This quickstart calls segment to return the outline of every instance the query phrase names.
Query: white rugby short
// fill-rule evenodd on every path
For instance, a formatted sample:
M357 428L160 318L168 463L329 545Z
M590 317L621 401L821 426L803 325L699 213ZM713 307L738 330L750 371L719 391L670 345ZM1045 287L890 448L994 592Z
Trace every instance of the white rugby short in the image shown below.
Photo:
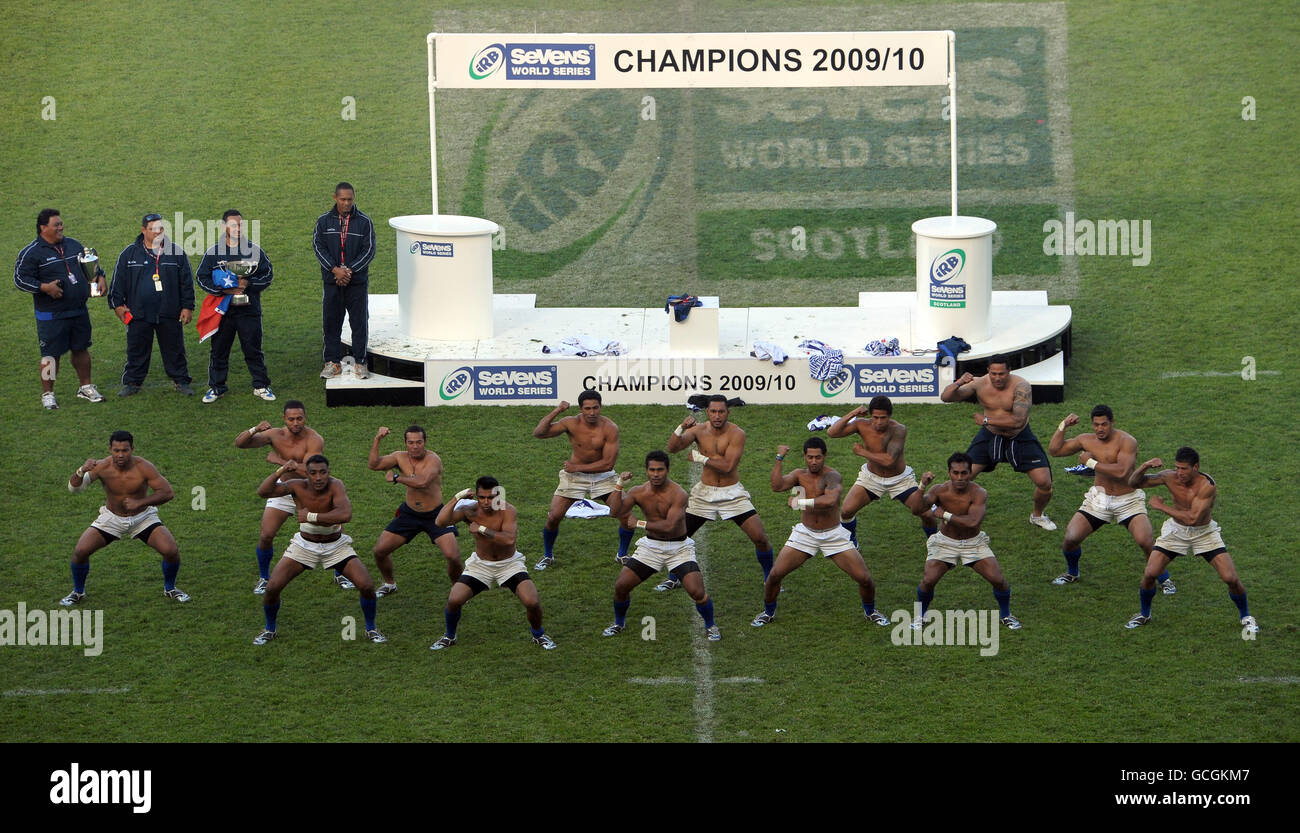
M749 494L740 482L722 487L709 486L700 481L690 491L686 512L706 520L724 520L755 510Z
M897 498L911 489L920 488L910 465L905 467L903 472L893 477L883 478L869 471L868 464L863 464L854 485L862 487L877 499L883 496L891 498Z
M630 558L656 572L666 569L672 570L686 563L697 561L693 540L688 537L682 541L667 541L651 539L643 536L636 543L636 548Z
M986 533L982 531L970 539L955 539L949 537L938 531L927 539L927 560L937 560L957 566L967 565L986 558L995 557L989 545L989 539Z
M283 555L296 561L311 569L324 568L332 568L351 557L356 557L350 536L343 534L336 540L322 543L310 541L304 538L301 533L295 533Z
M1155 542L1154 547L1174 556L1192 554L1203 556L1213 553L1226 552L1227 548L1222 538L1219 525L1212 519L1208 524L1199 526L1186 526L1169 517L1162 526L1159 538Z
M268 498L266 504L266 508L275 509L293 515L297 515L297 507L296 502L292 494L290 495ZM284 481L277 480L277 485Z
M602 497L613 491L618 480L616 472L612 470L601 473L587 473L579 472L571 473L561 469L559 473L559 483L553 495L576 500Z
M839 553L855 549L847 529L838 523L832 528L824 530L813 530L800 523L793 527L785 546L813 556L817 555L819 551L828 558Z
M1138 515L1147 515L1145 491L1139 489L1125 495L1109 495L1099 486L1092 486L1086 494L1079 511L1100 521L1108 523L1120 523Z
M133 537L153 525L161 523L156 506L150 505L138 514L127 516L121 516L112 512L105 506L101 506L100 513L91 526L118 539Z
M500 586L517 574L524 573L526 578L527 570L526 563L523 555L517 551L512 557L499 561L490 561L482 559L476 554L471 554L465 563L463 575L469 576L484 584L490 589L494 586Z

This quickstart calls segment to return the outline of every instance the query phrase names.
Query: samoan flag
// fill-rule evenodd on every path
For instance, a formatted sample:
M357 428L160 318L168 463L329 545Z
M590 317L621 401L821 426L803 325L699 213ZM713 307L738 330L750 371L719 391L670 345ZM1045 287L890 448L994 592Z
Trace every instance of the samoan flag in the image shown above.
M231 296L226 294L218 295L207 294L203 300L196 323L200 344L216 333L229 306ZM220 289L238 288L238 277L218 267L212 271L212 283Z

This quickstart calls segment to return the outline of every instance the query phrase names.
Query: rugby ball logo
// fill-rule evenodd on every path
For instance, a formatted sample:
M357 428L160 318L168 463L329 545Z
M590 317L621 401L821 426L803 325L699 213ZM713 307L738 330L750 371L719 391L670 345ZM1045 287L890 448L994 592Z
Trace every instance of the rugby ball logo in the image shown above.
M475 80L482 80L490 76L501 68L505 61L505 51L502 44L497 43L488 46L478 51L471 60L469 68L469 75Z
M826 398L832 398L840 394L851 386L852 381L854 377L852 366L845 365L841 372L833 378L822 382L820 388L821 395Z
M963 250L955 248L937 256L932 262L930 269L930 279L932 283L943 284L957 277L963 271L965 262L965 254Z
M440 398L445 401L449 401L458 397L471 387L472 381L472 369L467 366L463 366L448 373L443 379L440 385L439 392Z

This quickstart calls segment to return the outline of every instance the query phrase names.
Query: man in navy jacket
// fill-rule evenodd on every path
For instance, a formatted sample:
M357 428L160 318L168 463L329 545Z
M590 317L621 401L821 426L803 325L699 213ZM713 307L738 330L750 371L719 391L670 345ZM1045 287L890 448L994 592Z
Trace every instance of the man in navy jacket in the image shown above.
M212 338L208 377L209 389L202 399L204 403L214 402L228 391L227 383L230 352L237 334L252 381L254 395L266 401L274 401L262 347L262 329L260 295L271 283L273 276L272 264L262 249L242 235L243 218L239 211L232 209L225 211L222 218L224 238L209 248L200 262L196 276L200 287L211 296L232 295L231 299ZM224 275L218 264L224 261L254 261L257 267L245 277L237 277L237 286L218 286L214 279L214 270Z
M130 396L139 392L149 369L155 334L167 377L172 379L176 392L192 397L191 378L188 372L183 327L192 320L195 298L191 267L183 249L164 237L161 214L151 213L142 218L142 233L119 254L108 296L109 305L127 326L127 358L119 396Z
M17 288L33 294L38 338L41 350L42 405L48 410L58 409L53 387L61 356L68 351L81 384L76 395L93 403L105 400L91 381L91 322L86 306L93 285L85 279L78 257L84 250L79 242L63 235L63 221L57 209L47 208L39 213L37 219L37 238L20 252L15 265L14 282ZM94 284L99 295L105 294L104 272L97 267Z
M339 182L334 191L335 206L319 217L316 223L313 244L314 251L321 266L323 283L322 315L324 340L322 378L327 379L340 374L342 354L341 330L345 312L348 318L352 336L351 354L355 361L355 376L365 379L370 375L366 364L368 332L368 267L375 254L375 234L370 218L354 206L354 190L348 182Z

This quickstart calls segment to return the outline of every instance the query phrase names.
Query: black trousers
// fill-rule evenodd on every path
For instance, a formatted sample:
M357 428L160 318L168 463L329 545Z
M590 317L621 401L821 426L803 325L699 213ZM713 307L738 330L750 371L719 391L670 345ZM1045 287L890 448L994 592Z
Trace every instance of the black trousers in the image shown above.
M155 334L166 375L176 383L189 385L192 380L188 372L183 326L178 319L161 320L155 324L146 321L140 317L133 317L127 328L127 359L122 378L123 385L141 386L149 372Z
M341 331L345 313L348 318L352 334L351 354L358 363L366 360L368 336L368 283L351 283L343 288L331 282L323 285L322 316L324 339L323 362L339 363L343 354L341 339Z
M254 389L271 387L262 349L262 326L260 314L233 313L228 311L222 318L218 331L211 338L211 351L208 369L208 385L219 394L226 394L230 354L236 335L239 340L245 363L249 371Z

